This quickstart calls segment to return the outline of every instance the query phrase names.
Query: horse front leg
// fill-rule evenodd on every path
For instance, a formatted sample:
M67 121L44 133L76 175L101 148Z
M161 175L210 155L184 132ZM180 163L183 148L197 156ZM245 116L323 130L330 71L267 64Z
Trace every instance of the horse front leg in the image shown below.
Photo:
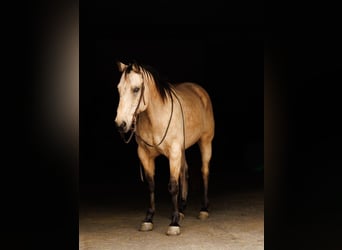
M145 150L139 147L138 150L138 154L144 169L145 177L147 181L149 190L150 198L150 206L147 211L144 219L140 227L140 231L151 231L153 228L153 218L155 211L155 196L154 192L155 188L154 178L155 170L155 157L153 157L149 156Z
M185 157L185 152L183 152L183 161L180 173L180 191L179 208L180 220L183 220L185 215L184 214L187 202L188 188L188 166Z
M172 198L173 210L171 217L171 222L166 233L168 235L179 235L180 233L180 226L179 224L180 216L178 204L179 186L179 182L180 172L182 160L182 152L180 151L179 153L175 153L171 155L170 155L169 159L170 165L170 179L168 187L170 193Z

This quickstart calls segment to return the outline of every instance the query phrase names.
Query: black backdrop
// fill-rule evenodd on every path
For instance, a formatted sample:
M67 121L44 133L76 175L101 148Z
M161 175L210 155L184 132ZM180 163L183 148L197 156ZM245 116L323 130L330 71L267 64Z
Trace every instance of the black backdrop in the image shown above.
M127 63L134 59L142 63L152 65L171 82L194 81L206 88L212 99L216 124L211 170L210 184L212 188L227 189L227 184L233 184L242 187L257 182L259 186L263 186L263 41L246 36L236 37L229 37L224 33L214 31L203 33L198 39L186 40L179 39L175 36L165 39L152 40L136 39L118 39L104 35L97 31L95 36L90 37L86 44L87 48L81 47L83 52L80 56L89 60L81 60L80 107L80 193L85 197L97 188L102 188L101 194L110 192L119 193L136 192L140 191L140 181L139 162L136 152L136 144L133 139L128 145L122 141L114 125L118 96L116 87L120 77L116 64L117 59ZM190 190L199 190L200 184L200 159L198 147L195 145L187 151L187 159L190 170ZM157 158L156 179L157 193L159 188L167 191L168 175L168 167L166 159L162 156ZM239 180L233 177L240 176Z

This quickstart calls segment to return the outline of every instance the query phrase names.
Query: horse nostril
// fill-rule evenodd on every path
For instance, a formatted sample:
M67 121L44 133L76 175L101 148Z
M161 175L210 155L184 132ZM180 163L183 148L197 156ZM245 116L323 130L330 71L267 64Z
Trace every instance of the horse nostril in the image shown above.
M118 127L119 131L122 132L124 131L127 125L125 121L123 121Z

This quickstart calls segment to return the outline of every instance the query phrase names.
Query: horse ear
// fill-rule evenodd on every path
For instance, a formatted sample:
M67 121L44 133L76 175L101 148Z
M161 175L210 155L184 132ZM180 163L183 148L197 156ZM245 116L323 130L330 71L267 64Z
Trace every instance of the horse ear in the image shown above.
M117 64L119 71L122 72L127 68L127 65L123 63L118 61Z
M139 70L140 70L138 65L135 63L133 63L132 66L133 71L135 72L139 72Z

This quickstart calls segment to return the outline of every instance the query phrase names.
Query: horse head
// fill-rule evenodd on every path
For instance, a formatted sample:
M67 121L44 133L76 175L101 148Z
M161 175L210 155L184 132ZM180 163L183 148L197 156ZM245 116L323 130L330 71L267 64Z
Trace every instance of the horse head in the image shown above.
M117 86L120 98L117 110L117 114L115 119L115 123L120 132L125 133L129 131L132 127L138 114L146 110L147 106L146 102L147 98L143 96L149 94L145 92L144 75L142 69L139 65L135 63L127 65L121 62L118 62L118 66L119 70L122 74L118 85Z

